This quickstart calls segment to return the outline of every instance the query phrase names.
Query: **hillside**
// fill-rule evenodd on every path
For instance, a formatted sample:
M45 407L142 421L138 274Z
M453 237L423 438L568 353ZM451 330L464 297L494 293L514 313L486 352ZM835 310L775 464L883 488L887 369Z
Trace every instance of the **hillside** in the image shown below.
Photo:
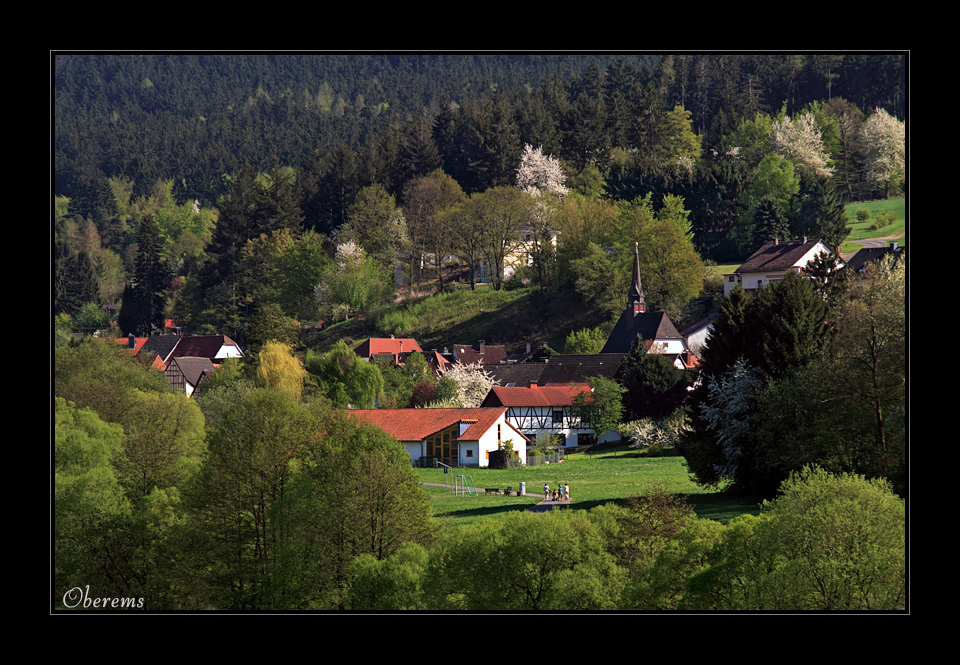
M593 312L584 306L572 289L541 293L533 289L506 290L496 291L486 286L473 291L463 289L400 303L365 320L349 321L333 325L311 338L309 346L323 351L342 338L349 338L358 342L369 337L393 334L414 337L424 350L459 344L472 344L482 339L488 344L505 345L509 353L525 348L528 343L534 348L545 343L557 352L563 349L564 341L570 331L601 324ZM403 327L390 327L390 321L403 320Z

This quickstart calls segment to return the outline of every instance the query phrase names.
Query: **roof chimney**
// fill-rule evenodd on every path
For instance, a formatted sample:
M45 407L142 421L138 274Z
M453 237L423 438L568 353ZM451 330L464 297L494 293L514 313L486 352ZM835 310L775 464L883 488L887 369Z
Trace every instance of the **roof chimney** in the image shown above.
M779 239L777 238L774 239L774 244L775 246L779 244Z
M136 344L136 340L135 335L131 332L128 336L128 348L131 349L135 348Z

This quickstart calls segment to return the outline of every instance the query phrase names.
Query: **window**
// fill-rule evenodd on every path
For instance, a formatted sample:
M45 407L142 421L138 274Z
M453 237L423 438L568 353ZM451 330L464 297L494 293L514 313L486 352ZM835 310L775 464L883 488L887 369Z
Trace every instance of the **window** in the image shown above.
M552 414L552 422L555 424L562 424L563 420L563 410L554 410Z
M464 455L468 458L472 458L473 456L473 450L471 449L467 449L466 451L466 455Z

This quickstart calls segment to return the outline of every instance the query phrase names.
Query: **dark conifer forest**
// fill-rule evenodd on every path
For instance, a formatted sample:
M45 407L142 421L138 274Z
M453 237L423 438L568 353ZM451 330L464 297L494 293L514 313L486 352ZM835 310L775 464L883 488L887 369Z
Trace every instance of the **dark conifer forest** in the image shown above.
M159 180L174 180L179 195L212 207L227 190L230 177L246 164L261 172L278 164L303 169L344 149L353 155L361 184L379 181L395 193L425 165L412 131L420 122L428 123L441 167L468 191L478 191L509 180L524 144L539 145L578 171L591 161L609 172L618 152L650 153L663 138L657 116L679 105L689 112L693 131L701 137L705 157L720 151L740 122L759 114L796 113L812 104L823 104L825 114L840 100L866 115L878 106L901 120L905 115L906 55L763 54L718 54L692 55L571 55L181 54L60 54L53 56L55 194L71 198L71 211L84 217L110 215L112 204L107 179L124 178L133 182L135 196L147 192ZM615 194L630 195L670 188L669 178L652 164L636 159L616 164ZM843 183L856 195L864 194L859 182Z

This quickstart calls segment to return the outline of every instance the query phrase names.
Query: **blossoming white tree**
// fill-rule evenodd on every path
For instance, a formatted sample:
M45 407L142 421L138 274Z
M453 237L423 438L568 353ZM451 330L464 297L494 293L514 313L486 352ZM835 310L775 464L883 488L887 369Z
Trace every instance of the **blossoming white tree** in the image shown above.
M559 160L543 153L542 147L534 148L526 143L521 158L521 163L517 170L517 188L535 199L535 203L530 207L529 216L525 223L522 243L534 272L537 285L542 289L550 282L552 272L551 268L555 252L554 238L557 232L551 227L556 203L570 192L565 184L566 176Z
M542 147L534 148L527 143L522 152L520 165L517 170L517 186L524 192L534 196L539 196L544 193L562 197L568 193L568 189L565 184L566 178L559 160L543 153Z
M483 365L478 362L470 365L456 364L443 375L453 380L457 387L457 400L461 408L478 408L496 382L490 373L483 369Z
M861 131L860 139L865 159L865 177L868 183L888 193L899 188L905 178L905 123L890 115L883 108L876 108L874 113L866 120Z
M792 117L787 117L773 122L771 138L775 152L801 169L808 169L821 178L833 175L833 169L829 164L829 154L824 147L821 130L814 116L808 112Z
M361 311L386 298L391 289L388 277L377 263L362 248L351 240L338 245L335 260L324 268L321 282L315 287L314 298L321 315L339 319L346 318L351 311Z

